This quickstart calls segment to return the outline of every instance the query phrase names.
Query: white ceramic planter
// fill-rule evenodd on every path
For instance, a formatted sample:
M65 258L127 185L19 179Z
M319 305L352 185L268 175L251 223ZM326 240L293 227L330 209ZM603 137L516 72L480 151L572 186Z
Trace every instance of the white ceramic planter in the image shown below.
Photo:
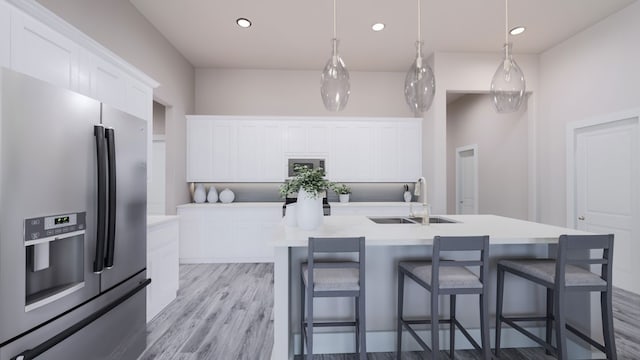
M339 194L339 199L340 203L348 203L350 198L350 194Z
M297 223L298 227L304 230L312 230L318 228L322 223L323 219L322 198L319 196L315 198L311 196L304 189L300 189L298 192L296 207L297 219Z

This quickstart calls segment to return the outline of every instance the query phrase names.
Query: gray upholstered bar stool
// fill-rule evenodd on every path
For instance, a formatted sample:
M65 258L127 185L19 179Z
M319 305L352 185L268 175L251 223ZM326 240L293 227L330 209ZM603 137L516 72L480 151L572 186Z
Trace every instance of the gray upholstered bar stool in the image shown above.
M365 278L365 237L341 238L316 238L309 238L307 263L302 264L301 273L301 353L304 354L305 339L307 346L307 359L313 359L313 328L319 327L355 326L355 344L361 360L366 360L366 345ZM313 297L355 297L355 321L317 322L313 321L314 312ZM318 261L314 256L318 253L358 253L358 261ZM305 304L307 309L307 318L305 321Z
M444 323L450 324L450 357L454 359L455 343L455 328L458 327L462 333L476 349L481 350L484 359L491 359L488 305L488 268L489 236L455 237L445 237L435 236L433 242L432 261L412 261L400 262L398 266L398 303L397 326L397 360L401 359L402 329L406 328L424 350L429 350L428 346L417 334L411 325L424 324L430 324L432 358L437 358L439 353L439 324ZM405 275L430 292L431 306L431 319L403 319L404 283ZM479 294L479 309L481 328L481 347L456 318L456 297L460 294ZM442 295L450 295L450 319L439 319L438 297ZM477 260L442 260L442 253L463 252L472 252ZM469 267L479 267L479 276L467 268Z
M496 344L495 353L497 357L500 351L501 325L505 323L522 333L545 348L549 354L554 354L558 359L567 360L567 330L606 354L607 359L617 359L614 336L612 306L612 281L613 235L562 235L559 239L558 249L556 260L550 259L502 260L498 262L498 286L496 320ZM543 286L547 288L547 307L545 316L509 317L503 316L504 276L507 272ZM565 308L565 297L567 292L600 292L601 306L604 340L604 347L574 327L566 323ZM522 321L546 321L546 339L542 340L516 323ZM601 265L600 274L595 274L581 266ZM602 249L602 257L592 258L583 254ZM552 336L555 324L556 346L552 346ZM573 257L572 252L578 249L582 257Z

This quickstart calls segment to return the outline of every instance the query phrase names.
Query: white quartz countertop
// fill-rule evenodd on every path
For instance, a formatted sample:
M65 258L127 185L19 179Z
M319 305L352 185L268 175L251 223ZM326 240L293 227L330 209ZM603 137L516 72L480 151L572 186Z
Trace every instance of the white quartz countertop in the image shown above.
M193 209L202 208L208 208L215 207L222 208L226 207L231 208L254 207L275 207L282 208L284 201L280 202L242 202L222 203L218 202L214 203L191 203L179 205L178 204L177 208L195 208Z
M168 222L177 221L179 220L179 216L175 215L151 215L147 216L147 226L148 228L160 225Z
M300 247L307 246L309 237L340 237L365 236L367 246L382 246L431 245L434 236L462 236L489 235L491 245L540 244L556 243L561 234L590 234L582 231L493 215L442 215L442 217L458 221L458 223L421 225L422 224L379 224L375 223L365 216L325 216L322 225L317 229L308 231L295 227L288 227L282 222L274 232L272 245L276 247Z
M411 204L416 205L421 205L421 203L413 202L406 202L399 201L395 202L349 202L345 203L335 202L330 202L331 207L342 207L346 208L353 207L406 207Z

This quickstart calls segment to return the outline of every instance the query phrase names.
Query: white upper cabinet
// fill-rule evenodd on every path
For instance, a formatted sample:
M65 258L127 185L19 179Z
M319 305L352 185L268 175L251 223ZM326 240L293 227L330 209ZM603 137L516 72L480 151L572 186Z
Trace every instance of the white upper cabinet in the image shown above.
M90 54L87 58L88 62L87 68L89 76L90 95L91 97L121 110L124 110L125 106L126 84L125 76L117 67L106 61L94 55Z
M363 121L353 122L346 122L342 121L333 125L331 135L332 155L327 164L327 175L332 181L349 182L358 182L379 181L376 175L375 169L376 165L374 150L376 145L374 136L375 130L375 124Z
M285 146L285 153L293 157L298 156L307 156L324 155L328 154L330 149L329 136L329 128L325 122L317 121L283 121L285 128L284 132Z
M11 53L10 49L11 45L11 14L9 6L7 4L0 2L0 66L9 68L11 64L11 57L10 59Z
M236 171L235 181L250 182L254 181L267 182L278 182L283 181L285 175L282 158L283 157L282 144L282 127L278 122L262 121L242 121L237 123L236 129L237 145L237 158L235 159Z
M148 151L147 172L150 181L152 170L152 120L153 88L160 85L152 79L88 37L35 1L8 1L0 0L0 65L50 83L85 95L140 118L148 122L148 130L147 147Z
M80 46L71 40L16 9L12 9L11 52L11 64L15 70L61 87L78 91L77 79L79 66Z
M421 175L421 119L409 118L358 118L354 121L347 118L284 118L278 119L261 117L187 116L187 182L282 182L287 176L287 158L324 158L327 162L327 176L331 181L350 182L400 182L413 181Z

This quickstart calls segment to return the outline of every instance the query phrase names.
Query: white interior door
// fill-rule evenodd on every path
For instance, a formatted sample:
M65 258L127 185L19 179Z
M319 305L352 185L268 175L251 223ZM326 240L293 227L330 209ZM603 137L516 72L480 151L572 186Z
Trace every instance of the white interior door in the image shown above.
M579 128L575 130L575 161L576 225L578 229L598 233L614 233L614 259L613 281L615 286L640 294L640 281L636 278L640 271L640 263L637 259L640 252L640 235L639 186L640 182L639 131L638 116L632 118Z
M477 152L477 145L469 145L471 146L460 147L456 149L456 214L478 214L478 175Z

